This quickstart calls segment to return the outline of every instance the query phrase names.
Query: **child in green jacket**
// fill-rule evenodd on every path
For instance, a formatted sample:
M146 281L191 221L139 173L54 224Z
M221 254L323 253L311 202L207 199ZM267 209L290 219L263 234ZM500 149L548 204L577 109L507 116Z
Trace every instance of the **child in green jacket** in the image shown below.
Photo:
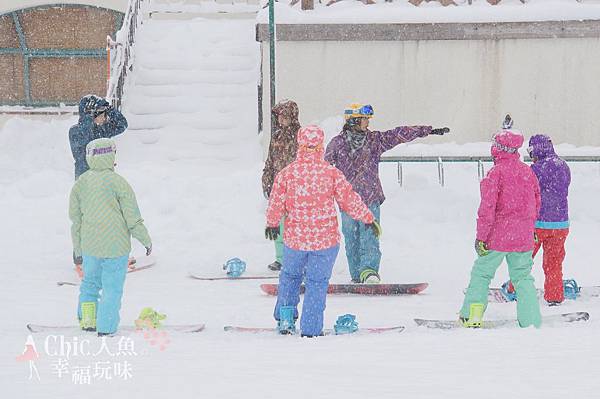
M83 262L84 277L80 289L78 312L81 328L90 331L97 330L99 336L113 334L117 331L124 282L128 266L128 255L131 250L131 235L146 247L146 254L150 255L152 248L151 240L140 213L133 190L124 178L114 172L116 145L111 139L102 138L90 142L86 148L86 161L91 168L81 175L74 185L70 195L69 215L72 222L71 232L73 244L73 252L76 259Z

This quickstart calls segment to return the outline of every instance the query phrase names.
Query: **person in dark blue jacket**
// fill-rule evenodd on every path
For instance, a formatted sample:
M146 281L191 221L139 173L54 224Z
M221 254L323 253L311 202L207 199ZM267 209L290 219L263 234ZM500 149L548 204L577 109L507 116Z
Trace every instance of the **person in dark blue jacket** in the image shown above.
M93 95L87 95L80 100L79 107L79 119L78 123L70 128L69 133L69 137L71 149L75 163L75 179L77 180L80 175L87 171L89 167L86 161L86 147L88 143L96 139L103 138L110 138L122 133L127 129L128 125L126 118L117 110L111 106L109 102L103 98Z

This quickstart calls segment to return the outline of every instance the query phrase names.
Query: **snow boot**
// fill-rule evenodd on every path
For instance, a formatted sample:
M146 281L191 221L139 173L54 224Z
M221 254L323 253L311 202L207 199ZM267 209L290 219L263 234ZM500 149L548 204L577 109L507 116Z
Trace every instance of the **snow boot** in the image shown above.
M360 282L364 284L376 284L380 283L380 277L376 271L372 269L364 269L360 274Z
M460 317L459 320L464 327L469 328L478 328L482 327L484 310L485 309L484 304L478 303L472 303L470 306L470 312L468 318Z
M280 317L278 321L278 325L277 327L279 334L286 335L294 334L296 332L295 325L295 321L294 317L295 309L293 306L282 306L280 309Z
M96 331L96 302L81 302L81 313L80 326L82 330L87 331Z
M280 262L276 261L275 261L267 266L269 270L274 271L281 271L282 265Z

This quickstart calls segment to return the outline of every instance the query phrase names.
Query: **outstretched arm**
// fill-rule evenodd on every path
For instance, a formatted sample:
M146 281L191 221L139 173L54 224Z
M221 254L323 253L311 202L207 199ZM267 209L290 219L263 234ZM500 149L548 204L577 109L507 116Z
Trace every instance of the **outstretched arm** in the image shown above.
M420 137L425 137L432 132L432 126L400 126L390 130L382 132L375 131L375 137L379 144L380 153L387 151L402 143L410 142Z

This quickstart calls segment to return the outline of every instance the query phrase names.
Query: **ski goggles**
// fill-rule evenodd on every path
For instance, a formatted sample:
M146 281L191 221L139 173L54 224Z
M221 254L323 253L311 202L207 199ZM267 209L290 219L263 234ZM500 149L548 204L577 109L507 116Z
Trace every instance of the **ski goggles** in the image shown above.
M374 113L373 107L370 105L365 105L357 109L351 109L345 110L345 114L350 118L351 117L372 117Z
M95 156L108 154L112 153L116 153L116 146L114 145L108 145L110 146L100 147L90 147L86 149L86 155L89 156Z
M96 108L95 108L92 113L94 118L99 116L103 114L106 114L108 110L108 106L100 106Z
M516 153L518 150L518 148L509 147L500 143L497 142L497 141L493 141L493 146L504 152L509 153Z

